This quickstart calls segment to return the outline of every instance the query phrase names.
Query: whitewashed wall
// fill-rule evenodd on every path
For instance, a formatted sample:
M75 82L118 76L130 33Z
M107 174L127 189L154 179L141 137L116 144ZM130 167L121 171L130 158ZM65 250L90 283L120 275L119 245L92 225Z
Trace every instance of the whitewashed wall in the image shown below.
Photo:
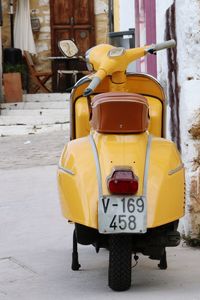
M177 53L178 66L178 79L180 103L180 130L181 138L182 158L186 168L186 215L182 222L182 229L186 236L190 236L192 238L200 238L200 168L199 164L200 148L199 124L200 120L200 60L199 56L200 46L200 24L199 20L200 12L200 0L175 0L176 14ZM174 1L170 0L161 1L157 0L156 3L157 15L157 41L159 42L164 39L165 31L165 12ZM158 54L158 78L164 86L167 93L167 63L166 52L163 51ZM169 126L167 127L167 136L170 137ZM170 112L168 107L168 126ZM193 132L193 135L188 132Z
M179 67L178 78L180 89L180 108L181 142L183 158L186 168L186 192L187 214L184 223L185 234L195 238L200 238L200 160L199 162L200 154L200 72L200 20L200 0L176 0L176 15L178 62ZM195 134L198 139L195 139Z
M173 1L174 0L169 0L161 1L157 0L156 3L156 33L157 43L162 43L165 39L165 31L166 17L165 19L166 10L172 5ZM157 74L158 79L161 83L164 88L167 98L168 100L168 87L167 83L168 81L168 77L167 72L168 74L167 59L167 54L165 50L157 53ZM167 138L171 138L170 133L169 125L170 119L170 109L168 105L167 104L166 111L166 119L167 119L165 131L165 135Z

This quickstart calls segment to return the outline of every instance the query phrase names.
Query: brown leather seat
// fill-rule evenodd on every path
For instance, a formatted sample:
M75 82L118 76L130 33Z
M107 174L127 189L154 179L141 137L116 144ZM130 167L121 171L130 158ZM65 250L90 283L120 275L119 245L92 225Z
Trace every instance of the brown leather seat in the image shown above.
M147 100L144 96L138 94L134 94L122 92L111 92L100 94L94 97L91 104L92 108L92 113L91 124L94 130L101 133L141 133L147 130L149 121L149 109L148 105Z

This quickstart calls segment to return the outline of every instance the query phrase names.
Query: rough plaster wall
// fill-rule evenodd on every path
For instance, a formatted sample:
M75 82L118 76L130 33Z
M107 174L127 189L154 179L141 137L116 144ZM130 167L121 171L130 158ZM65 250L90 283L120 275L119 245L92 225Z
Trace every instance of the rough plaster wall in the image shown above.
M176 22L177 44L177 57L179 69L178 74L178 79L180 102L180 128L181 140L182 158L186 168L186 215L181 222L182 230L186 235L193 238L200 237L200 70L199 48L200 34L200 23L199 19L200 11L200 0L176 0ZM166 0L164 1L156 0L157 20L157 42L163 42L166 30L165 23L165 15L168 8L173 4L174 0ZM166 51L162 51L157 54L158 62L158 77L165 89L166 93L168 97L167 58ZM170 121L169 123L170 109L168 105L167 110L167 129L166 131L167 137L171 138L170 133Z
M199 19L200 13L200 0L190 0L188 5L188 0L176 0L177 37L178 45L178 62L180 70L178 76L180 88L180 92L181 106L180 104L182 153L187 172L186 173L186 192L187 214L184 220L184 226L185 234L193 238L200 238L200 65L199 52L200 30L200 23Z

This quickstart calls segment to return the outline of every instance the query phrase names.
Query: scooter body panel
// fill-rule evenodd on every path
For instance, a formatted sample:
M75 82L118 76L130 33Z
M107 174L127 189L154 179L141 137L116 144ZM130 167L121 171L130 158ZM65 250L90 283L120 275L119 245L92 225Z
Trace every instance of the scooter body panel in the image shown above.
M66 218L74 222L90 227L98 229L98 215L99 181L97 176L95 156L92 148L90 136L71 141L64 149L60 162L60 167L58 173L59 188L61 203L63 214ZM174 143L161 138L153 137L149 154L150 159L148 171L147 190L147 227L150 228L156 227L176 220L183 216L184 212L184 171L180 157ZM96 146L101 172L101 177L102 191L104 195L110 195L107 186L107 179L114 167L131 166L135 174L139 179L139 187L137 195L143 195L143 185L144 171L146 160L146 149L148 137L148 133L133 135L124 135L102 134L94 133L94 139Z

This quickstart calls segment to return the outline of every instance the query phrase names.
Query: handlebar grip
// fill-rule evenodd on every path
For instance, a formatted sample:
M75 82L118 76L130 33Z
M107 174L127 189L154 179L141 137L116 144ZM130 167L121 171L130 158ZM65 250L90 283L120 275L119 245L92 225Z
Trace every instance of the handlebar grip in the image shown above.
M166 42L160 43L155 45L155 51L163 50L164 49L171 48L176 46L176 42L173 38L172 40L164 41Z
M169 48L172 48L176 46L176 41L173 39L166 41L162 43L151 45L149 49L146 51L152 54L158 51Z
M99 84L101 81L101 79L100 78L95 76L92 80L88 86L85 90L83 94L83 96L88 96L92 94L95 89Z

